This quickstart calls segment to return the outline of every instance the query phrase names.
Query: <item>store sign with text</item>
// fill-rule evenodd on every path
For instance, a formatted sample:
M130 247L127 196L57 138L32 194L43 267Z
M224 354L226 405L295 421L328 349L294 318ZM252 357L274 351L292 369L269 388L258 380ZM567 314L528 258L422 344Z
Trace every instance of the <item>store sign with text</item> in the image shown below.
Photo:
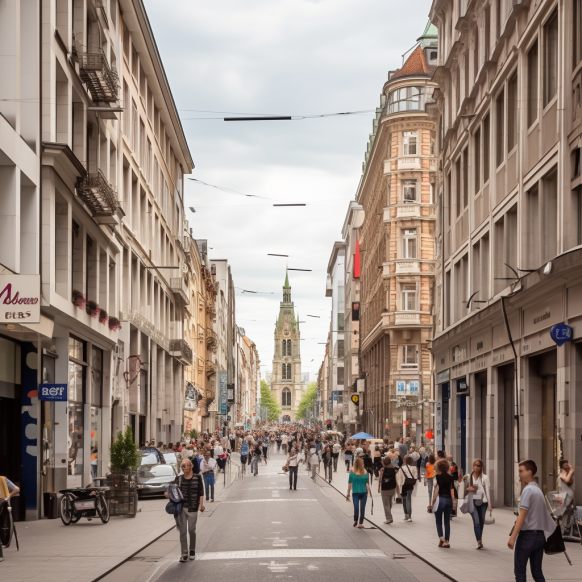
M226 415L228 410L228 399L227 388L227 373L223 371L219 373L219 408L218 413L222 415Z
M35 324L40 323L40 308L41 302L40 298L41 294L40 289L40 275L28 275L6 274L0 276L0 322L6 324L17 324L21 323L28 324Z

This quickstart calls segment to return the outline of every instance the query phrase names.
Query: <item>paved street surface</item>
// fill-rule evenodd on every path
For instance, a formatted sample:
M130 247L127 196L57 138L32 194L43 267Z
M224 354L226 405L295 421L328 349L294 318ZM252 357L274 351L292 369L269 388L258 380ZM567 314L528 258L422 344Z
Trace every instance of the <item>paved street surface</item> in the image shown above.
M114 518L105 526L95 520L65 527L59 520L19 523L20 553L12 547L5 551L6 561L0 565L0 580L12 582L30 581L89 582L100 579L104 582L160 582L219 579L270 580L276 577L312 582L366 579L405 582L446 580L439 570L455 581L513 581L513 553L506 548L507 536L515 517L507 510L495 510L496 525L486 526L484 537L486 549L481 552L475 550L471 518L462 515L452 522L451 550L438 549L433 516L426 511L428 496L422 484L413 504L413 523L404 523L402 505L396 505L394 524L386 526L376 482L374 516L369 502L367 516L378 528L369 523L364 531L352 527L352 506L334 489L319 479L316 486L301 467L297 491L289 491L287 474L282 474L283 456L275 455L259 468L259 476L253 477L248 470L244 479L225 491L219 478L216 503L207 505L207 511L199 516L197 559L184 564L178 563L179 552L178 533L173 526L173 519L164 512L164 500L148 500L140 502L141 511L135 519ZM574 565L570 567L563 556L544 557L544 569L547 581L578 582L582 564L582 548L575 544L566 544ZM347 489L347 473L341 464L332 484L344 494Z

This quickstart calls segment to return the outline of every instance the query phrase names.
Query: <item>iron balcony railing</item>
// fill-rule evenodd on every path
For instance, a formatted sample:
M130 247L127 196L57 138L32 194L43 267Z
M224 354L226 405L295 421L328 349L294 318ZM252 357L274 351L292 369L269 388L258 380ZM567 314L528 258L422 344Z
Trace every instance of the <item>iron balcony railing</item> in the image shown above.
M116 190L108 181L100 169L95 173L89 173L82 177L77 178L76 190L78 195L88 207L94 215L112 215L117 211L118 205L118 199Z
M98 49L94 52L88 52L85 47L77 44L74 53L79 64L81 80L85 83L90 94L94 102L107 102L109 103L118 101L119 85L119 76L115 68L110 66L102 49Z

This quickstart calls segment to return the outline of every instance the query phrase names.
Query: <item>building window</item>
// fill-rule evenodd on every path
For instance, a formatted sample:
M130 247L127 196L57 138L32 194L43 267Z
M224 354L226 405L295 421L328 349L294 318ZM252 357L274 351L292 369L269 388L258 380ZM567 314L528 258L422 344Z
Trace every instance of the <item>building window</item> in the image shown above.
M416 311L416 284L401 284L402 304L402 311Z
M406 180L403 183L403 203L412 203L416 202L416 181Z
M489 179L490 153L490 117L488 113L483 120L483 183L486 184Z
M342 339L343 340L338 340L337 345L338 349L337 350L337 354L338 358L343 358L345 353L344 340Z
M402 257L408 259L413 259L417 258L417 229L405 229L403 232Z
M528 76L528 83L527 88L528 94L527 98L528 102L528 112L527 110L528 128L537 120L538 114L538 68L539 64L538 53L538 44L537 39L530 49L527 56Z
M416 132L404 132L403 143L403 156L410 156L417 155L417 137Z
M479 193L481 186L480 166L481 162L481 131L479 127L474 135L473 139L474 149L474 190L475 194Z
M285 380L291 380L291 364L282 364L282 379Z
M403 345L402 348L402 363L401 367L409 369L418 369L418 349L416 345Z
M344 385L344 367L342 366L343 367L338 366L337 371L337 385Z
M556 9L544 26L544 107L554 98L557 92L558 56L558 13Z
M507 114L508 124L507 131L508 153L517 145L518 121L518 115L519 117L517 98L518 85L517 70L508 82L508 107Z
M292 344L290 339L283 339L282 342L282 356L292 356Z
M496 100L496 112L495 110L496 118L496 163L498 167L504 162L504 129L505 125L504 108L504 91L501 91Z
M291 390L288 388L284 388L282 392L282 407L285 408L291 408L292 404L291 403Z
M573 0L573 69L582 61L582 0Z
M390 92L388 99L388 105L387 109L389 114L406 111L424 109L426 94L427 96L427 88L419 87L404 87L406 88L396 89ZM433 89L431 87L431 95Z

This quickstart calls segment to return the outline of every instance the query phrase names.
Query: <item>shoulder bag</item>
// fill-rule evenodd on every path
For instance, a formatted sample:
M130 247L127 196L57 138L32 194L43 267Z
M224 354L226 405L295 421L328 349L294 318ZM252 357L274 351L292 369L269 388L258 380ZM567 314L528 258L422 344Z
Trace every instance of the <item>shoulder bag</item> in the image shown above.
M469 501L468 496L467 494L464 498L463 502L460 507L460 511L464 514L470 513L469 512ZM470 482L470 486L474 485L473 484L473 476L471 473L469 484ZM465 482L462 484L465 485ZM466 493L466 489L464 492Z
M407 467L405 467L409 470L407 471L409 476L405 476L404 482L401 490L403 495L406 495L408 492L413 490L416 483L416 479L411 475L410 469Z

